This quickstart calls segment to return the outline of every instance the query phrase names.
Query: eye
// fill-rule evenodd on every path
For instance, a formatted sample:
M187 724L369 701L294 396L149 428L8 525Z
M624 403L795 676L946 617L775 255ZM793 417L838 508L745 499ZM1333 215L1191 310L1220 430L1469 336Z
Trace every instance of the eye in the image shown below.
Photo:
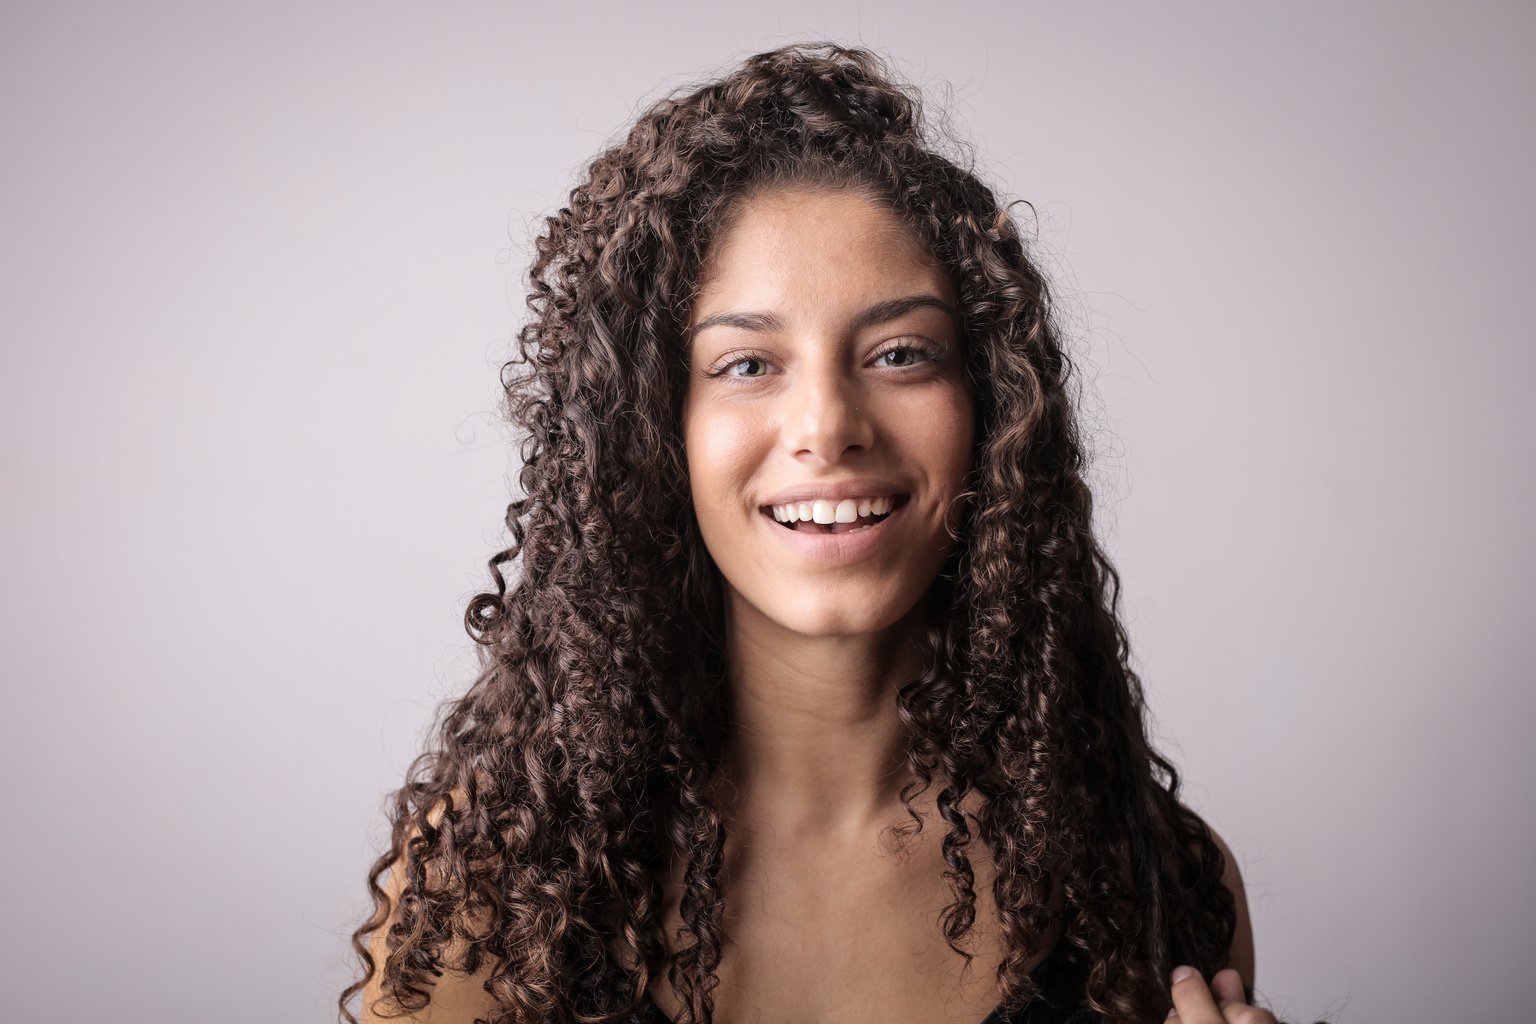
M728 360L705 372L705 376L712 378L723 377L734 379L752 379L766 375L768 360L762 355L750 353L737 353L727 356ZM739 373L727 372L737 367L746 367L746 371Z
M902 357L898 361L884 363L887 368L901 369L938 360L942 355L942 349L933 344L921 339L911 339L899 344L893 345L876 354L873 358L877 361L895 355Z

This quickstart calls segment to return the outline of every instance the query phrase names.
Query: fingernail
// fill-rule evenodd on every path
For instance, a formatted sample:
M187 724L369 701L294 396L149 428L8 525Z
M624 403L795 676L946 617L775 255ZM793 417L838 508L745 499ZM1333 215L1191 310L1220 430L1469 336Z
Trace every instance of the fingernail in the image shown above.
M1198 973L1195 969L1189 966L1179 966L1172 972L1171 979L1172 984L1176 984Z

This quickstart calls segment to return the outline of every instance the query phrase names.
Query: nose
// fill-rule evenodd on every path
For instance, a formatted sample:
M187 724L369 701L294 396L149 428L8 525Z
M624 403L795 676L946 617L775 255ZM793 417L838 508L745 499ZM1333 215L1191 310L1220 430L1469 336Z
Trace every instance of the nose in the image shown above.
M834 463L851 450L868 450L874 441L874 424L868 412L867 403L855 383L833 368L805 368L790 387L783 425L783 443L796 458L816 458Z

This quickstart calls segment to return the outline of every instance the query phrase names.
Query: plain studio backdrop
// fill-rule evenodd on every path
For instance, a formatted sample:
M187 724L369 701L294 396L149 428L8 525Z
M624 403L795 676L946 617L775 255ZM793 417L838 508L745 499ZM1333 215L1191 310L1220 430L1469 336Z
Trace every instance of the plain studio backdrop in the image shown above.
M353 969L347 937L366 913L365 870L386 840L381 798L399 783L438 702L466 688L475 662L460 619L504 533L517 453L497 419L498 369L521 322L529 240L594 156L650 101L774 45L823 38L885 52L975 146L979 171L1011 199L1055 282L1088 389L1100 528L1125 581L1125 612L1160 742L1185 775L1187 798L1234 846L1250 887L1260 992L1289 1020L1356 1022L1526 1020L1536 927L1532 804L1532 333L1525 301L1532 273L1536 17L1528 4L812 4L766 6L332 3L5 3L0 20L3 618L4 918L0 972L7 1021L328 1022Z

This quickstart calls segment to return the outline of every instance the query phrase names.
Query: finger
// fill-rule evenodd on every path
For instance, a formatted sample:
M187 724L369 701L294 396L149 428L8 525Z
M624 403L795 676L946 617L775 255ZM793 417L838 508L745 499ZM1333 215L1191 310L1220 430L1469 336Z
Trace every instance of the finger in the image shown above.
M1181 965L1173 971L1171 977L1171 994L1174 1006L1168 1018L1177 1020L1184 1024L1225 1024L1224 1018L1203 978L1197 969Z
M1226 1024L1276 1024L1276 1018L1267 1010L1255 1007L1248 1003L1240 973L1235 968L1227 968L1213 976L1210 987L1214 998L1218 1001L1220 1011Z
M1233 1002L1238 1003L1244 1003L1246 998L1240 973L1235 968L1227 968L1214 975L1211 981L1211 989L1217 1001L1221 1003Z

